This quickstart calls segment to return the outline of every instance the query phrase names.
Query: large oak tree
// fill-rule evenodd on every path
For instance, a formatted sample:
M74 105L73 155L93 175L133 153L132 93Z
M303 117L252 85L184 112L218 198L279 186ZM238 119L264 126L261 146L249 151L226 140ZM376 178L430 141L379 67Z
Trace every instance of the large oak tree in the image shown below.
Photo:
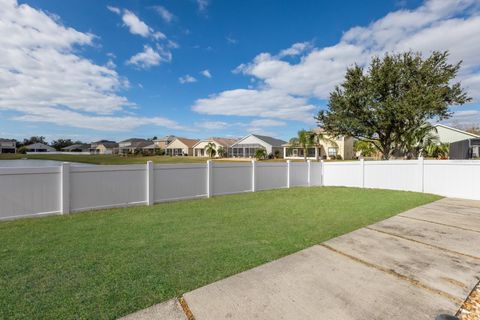
M448 106L463 104L470 100L458 82L453 82L459 70L461 63L451 64L447 62L449 52L434 52L425 60L419 53L407 52L399 54L387 54L382 58L374 57L368 69L355 65L347 69L344 82L330 93L328 110L320 111L316 118L320 126L324 128L328 133L335 136L344 135L351 136L364 141L370 141L382 154L384 159L389 159L395 151L414 148L408 141L417 141L423 139L419 135L426 134L420 128L427 126L429 120L442 120L452 116ZM416 139L404 139L415 135Z

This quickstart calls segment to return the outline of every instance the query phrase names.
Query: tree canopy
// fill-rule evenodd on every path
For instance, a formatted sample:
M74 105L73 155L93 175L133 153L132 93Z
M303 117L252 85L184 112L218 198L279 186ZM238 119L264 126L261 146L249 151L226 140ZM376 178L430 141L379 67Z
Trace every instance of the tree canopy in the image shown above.
M425 60L420 53L406 52L398 54L386 54L383 58L377 57L373 58L367 70L357 65L348 68L343 83L335 88L330 94L328 110L320 111L316 118L320 126L333 136L345 135L354 137L360 140L371 142L376 149L381 152L384 159L388 159L397 151L403 150L409 152L415 147L411 144L420 141L426 133L424 129L429 120L441 120L451 117L449 106L463 104L471 100L458 82L452 83L460 68L461 62L454 64L448 64L448 52L434 52Z

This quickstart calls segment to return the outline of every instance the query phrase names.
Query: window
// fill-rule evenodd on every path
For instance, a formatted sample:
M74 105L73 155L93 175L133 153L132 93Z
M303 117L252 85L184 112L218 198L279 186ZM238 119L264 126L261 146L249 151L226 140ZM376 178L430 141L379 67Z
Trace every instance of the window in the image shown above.
M337 156L337 149L338 148L330 147L328 149L328 156L332 157Z

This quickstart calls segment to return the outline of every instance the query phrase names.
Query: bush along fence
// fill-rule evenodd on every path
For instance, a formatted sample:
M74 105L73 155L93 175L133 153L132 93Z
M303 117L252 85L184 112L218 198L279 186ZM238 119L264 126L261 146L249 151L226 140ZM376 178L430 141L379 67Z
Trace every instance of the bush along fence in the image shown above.
M209 161L205 164L169 164L155 165L149 161L146 165L96 166L77 166L65 163L58 167L32 168L0 168L0 219L12 219L21 217L59 214L96 209L137 205L150 205L160 202L246 192L301 186L344 186L366 188L377 188L431 193L453 197L480 200L480 161L456 160L425 160L421 158L414 160L332 162L250 162L226 163Z

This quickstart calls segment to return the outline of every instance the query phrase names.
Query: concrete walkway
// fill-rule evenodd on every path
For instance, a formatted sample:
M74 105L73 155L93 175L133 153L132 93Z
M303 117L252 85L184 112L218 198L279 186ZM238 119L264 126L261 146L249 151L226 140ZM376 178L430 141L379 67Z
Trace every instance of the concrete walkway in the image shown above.
M185 301L196 320L239 319L336 319L340 320L359 319L433 319L440 313L454 314L480 279L480 201L443 199L436 202L410 210L394 217L228 278L195 290L184 295ZM152 313L150 317L127 319L181 319L178 315L183 308L174 302L179 312L176 317L166 314Z

